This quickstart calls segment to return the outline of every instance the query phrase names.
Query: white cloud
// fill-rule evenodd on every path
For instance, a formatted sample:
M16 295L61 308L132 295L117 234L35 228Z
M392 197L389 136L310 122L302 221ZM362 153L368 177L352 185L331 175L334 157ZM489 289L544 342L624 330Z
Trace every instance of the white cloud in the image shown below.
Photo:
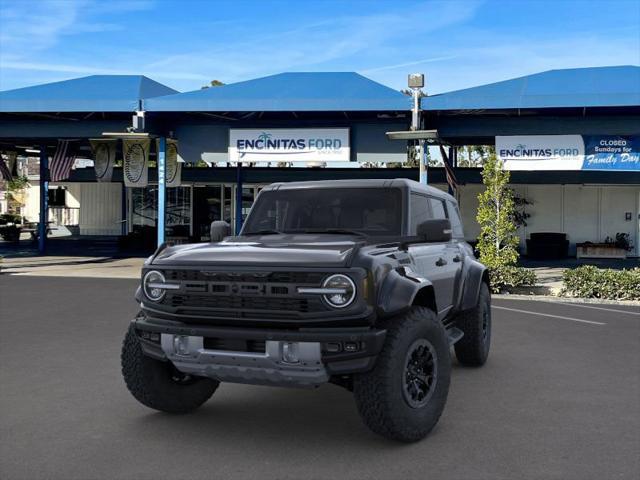
M25 0L15 2L1 2L0 7L0 58L9 60L26 59L57 45L62 37L82 34L120 30L123 26L95 19L103 11L105 16L148 8L153 5L148 1L115 1L105 2L90 0Z

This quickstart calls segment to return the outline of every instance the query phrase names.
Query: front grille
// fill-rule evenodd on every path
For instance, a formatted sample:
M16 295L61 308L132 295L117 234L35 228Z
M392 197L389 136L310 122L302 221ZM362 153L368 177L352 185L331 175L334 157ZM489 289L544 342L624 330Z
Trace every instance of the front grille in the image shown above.
M217 338L205 337L203 340L203 347L208 350L234 351L239 352L262 353L266 353L266 342L263 340L250 340L226 338Z
M169 297L171 306L176 307L193 306L217 309L235 309L239 310L243 309L258 310L275 310L284 311L293 310L301 312L308 312L310 303L316 303L306 299L275 298L263 297L243 297L221 296L191 295L173 295Z
M180 283L181 289L173 291L168 291L162 303L184 315L233 318L294 319L307 314L318 312L325 312L329 309L318 295L298 295L297 288L303 286L319 286L329 273L321 272L225 272L190 270L166 270L164 274L167 282Z
M308 284L320 284L329 273L317 272L223 272L192 270L166 270L164 273L166 280L181 281L202 281L225 282L258 282L279 283Z

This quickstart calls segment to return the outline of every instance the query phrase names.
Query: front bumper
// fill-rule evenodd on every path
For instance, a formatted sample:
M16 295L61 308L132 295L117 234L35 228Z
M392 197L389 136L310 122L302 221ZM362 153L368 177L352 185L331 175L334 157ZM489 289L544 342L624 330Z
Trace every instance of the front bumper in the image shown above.
M363 327L337 328L302 328L294 330L222 327L195 325L141 315L132 321L140 338L144 354L159 360L170 360L178 370L194 375L209 377L223 382L310 387L328 382L332 377L366 371L372 368L384 342L386 331ZM297 362L286 362L283 357L284 345L294 343L299 353Z

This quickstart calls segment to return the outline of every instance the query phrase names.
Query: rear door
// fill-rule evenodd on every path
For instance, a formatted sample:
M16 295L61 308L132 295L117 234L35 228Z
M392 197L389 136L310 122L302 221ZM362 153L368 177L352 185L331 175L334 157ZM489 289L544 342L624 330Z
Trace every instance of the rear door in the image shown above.
M434 287L437 307L440 316L444 315L451 309L454 292L454 279L456 266L460 263L455 263L453 251L448 243L418 243L410 245L408 251L419 274L430 280ZM417 193L411 193L410 212L410 230L409 235L415 235L418 224L430 218L446 218L446 211L441 200Z
M447 215L451 223L452 229L452 241L449 246L450 251L454 268L455 276L453 291L453 306L457 305L457 301L459 298L463 280L462 273L462 267L464 258L463 250L460 243L465 241L463 227L457 204L447 199L446 203L447 211Z

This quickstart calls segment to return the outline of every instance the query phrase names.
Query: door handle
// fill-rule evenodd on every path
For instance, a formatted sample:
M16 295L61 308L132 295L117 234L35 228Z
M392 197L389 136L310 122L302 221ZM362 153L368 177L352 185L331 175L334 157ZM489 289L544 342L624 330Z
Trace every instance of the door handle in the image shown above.
M447 261L445 259L441 258L440 258L435 262L436 266L443 266L447 264Z
M456 255L453 259L454 263L455 261L456 263L461 261L461 257L458 255Z

